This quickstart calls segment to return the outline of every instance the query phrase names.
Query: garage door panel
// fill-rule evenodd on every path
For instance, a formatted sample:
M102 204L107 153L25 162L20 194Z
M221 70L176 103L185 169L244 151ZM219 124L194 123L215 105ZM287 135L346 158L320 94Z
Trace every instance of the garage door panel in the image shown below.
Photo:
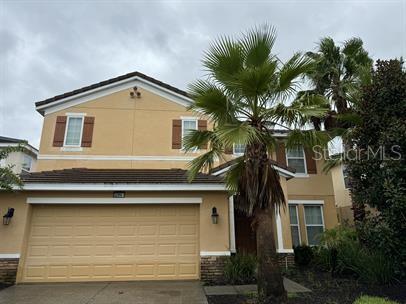
M199 231L198 226L199 216L198 205L100 205L96 206L38 205L33 207L33 212L31 228L23 271L22 280L26 282L129 280L183 279L197 279L199 275Z

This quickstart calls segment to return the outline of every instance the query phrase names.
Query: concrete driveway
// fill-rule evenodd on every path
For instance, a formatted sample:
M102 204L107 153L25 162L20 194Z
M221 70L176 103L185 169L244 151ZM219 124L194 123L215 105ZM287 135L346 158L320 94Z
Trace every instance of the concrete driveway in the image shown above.
M208 304L200 282L196 281L178 281L174 282L162 281L151 281L149 282L112 282L90 283L66 283L44 284L23 284L10 287L0 291L0 304L106 304Z

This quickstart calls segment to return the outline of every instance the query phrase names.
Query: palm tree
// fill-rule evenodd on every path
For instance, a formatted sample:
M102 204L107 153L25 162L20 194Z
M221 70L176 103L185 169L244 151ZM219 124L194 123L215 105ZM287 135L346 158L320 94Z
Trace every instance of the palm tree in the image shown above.
M264 303L286 303L287 299L279 266L273 231L276 212L285 205L285 197L280 182L279 176L272 166L270 159L277 146L277 141L272 132L275 126L291 130L287 140L287 146L292 147L303 144L310 146L327 142L321 131L302 130L310 116L322 116L326 111L318 106L325 101L319 95L304 96L288 105L284 104L296 95L301 77L313 66L309 59L297 53L284 64L271 52L276 38L275 30L269 26L262 26L247 32L240 39L224 37L214 42L204 56L203 64L208 73L207 79L197 81L190 86L190 94L194 101L191 109L208 118L215 124L212 130L194 131L185 136L184 146L187 151L207 145L208 151L190 162L189 175L192 180L199 171L210 170L218 159L224 160L225 151L231 148L233 144L241 144L246 146L244 155L235 161L225 177L228 188L235 194L236 207L247 215L255 217L253 226L256 231L258 263L258 294Z
M325 106L331 108L330 112L321 120L316 118L312 120L316 129L320 129L323 120L327 130L333 127L339 127L346 130L351 124L350 114L351 110L356 104L361 92L361 85L370 81L370 78L373 62L364 48L361 38L352 38L344 42L341 47L336 45L334 41L331 37L326 37L321 39L316 52L307 52L306 55L314 61L314 68L307 73L307 75L313 85L313 89L307 92L314 92L326 96L329 100L330 104ZM338 117L339 123L335 122Z
M313 85L313 92L326 96L330 102L324 106L331 109L322 119L315 117L311 119L315 128L319 130L323 122L325 127L330 132L332 137L337 136L341 137L346 148L348 148L347 139L351 131L359 120L358 116L355 111L362 92L361 87L371 82L371 75L373 60L369 57L368 52L364 49L362 40L359 38L352 38L344 42L342 47L336 45L334 41L331 37L326 37L321 39L317 52L309 52L305 54L315 62L314 68L307 75ZM353 210L355 222L362 221L365 216L365 205L353 203ZM326 163L325 171L329 170L336 165L342 162L342 157L340 156Z

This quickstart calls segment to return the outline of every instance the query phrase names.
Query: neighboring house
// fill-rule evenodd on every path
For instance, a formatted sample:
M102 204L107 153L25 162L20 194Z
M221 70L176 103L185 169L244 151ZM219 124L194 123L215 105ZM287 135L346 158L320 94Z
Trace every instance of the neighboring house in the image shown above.
M352 225L353 223L353 215L351 195L350 192L348 178L346 170L346 165L340 164L332 168L331 171L333 182L335 200L336 204L337 212L338 219L340 223Z
M37 149L28 144L24 140L0 136L0 150L9 147L16 147L21 146L23 151L12 152L4 159L0 160L0 167L12 165L12 169L15 174L19 174L22 172L28 172L35 171L36 163L37 159L38 151Z
M192 102L186 92L140 73L134 72L38 102L35 107L44 117L37 171L23 176L24 191L0 194L0 209L15 208L15 213L9 225L0 226L0 257L1 265L18 265L16 282L103 281L134 280L174 280L195 279L210 280L221 274L224 258L237 251L252 251L252 231L248 220L234 211L233 200L220 177L230 163L219 164L212 174L200 174L190 184L187 179L187 163L203 152L204 148L185 154L182 148L182 137L190 130L211 128L212 124L203 117L198 117L187 109ZM307 243L312 245L317 243L317 234L337 224L331 175L321 173L322 161L315 161L301 149L286 152L281 148L275 156L274 168L279 172L289 206L278 215L275 224L278 253L293 254L292 244ZM243 153L243 147L235 146L228 156L229 161ZM282 142L286 132L276 131Z

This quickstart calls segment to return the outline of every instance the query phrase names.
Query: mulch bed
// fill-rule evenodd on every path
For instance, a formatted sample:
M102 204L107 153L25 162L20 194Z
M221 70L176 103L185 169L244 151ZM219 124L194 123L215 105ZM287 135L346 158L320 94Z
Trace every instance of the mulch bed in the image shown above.
M8 284L0 283L0 290L7 288L8 287L12 285Z
M391 299L400 303L406 303L406 282L390 286L384 286L368 285L363 283L352 277L337 277L333 278L330 273L322 272L318 272L314 270L304 270L296 269L285 274L286 277L312 290L312 293L304 293L289 295L288 304L352 304L359 296L366 295L377 296ZM236 296L230 295L222 296L209 296L208 299L209 304L254 304L255 302L251 295L240 295Z

